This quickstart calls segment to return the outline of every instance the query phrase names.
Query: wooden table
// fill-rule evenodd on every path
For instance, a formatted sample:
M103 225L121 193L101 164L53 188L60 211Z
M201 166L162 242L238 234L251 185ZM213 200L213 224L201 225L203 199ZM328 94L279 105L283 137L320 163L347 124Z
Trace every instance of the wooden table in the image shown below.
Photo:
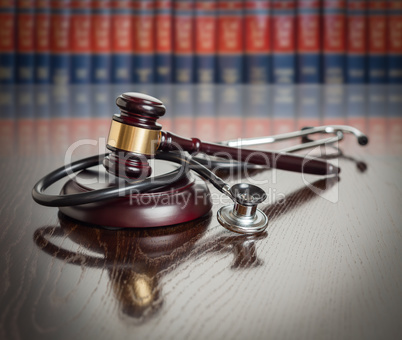
M1 151L1 227L0 339L121 339L125 338L152 339L402 339L402 295L401 130L401 118L388 116L357 118L371 138L371 144L364 148L358 145L350 135L340 145L345 155L331 161L338 164L342 170L339 180L269 170L252 174L252 179L259 182L269 195L262 207L269 217L269 226L264 234L253 237L237 235L222 228L216 220L217 210L223 205L216 190L211 187L211 192L216 198L210 215L187 224L164 228L115 231L89 227L59 215L57 209L39 206L31 199L31 189L39 178L64 162L64 153L53 152L55 140L53 121L34 119L34 128L22 119L2 123L2 127L16 128L10 143L14 147ZM77 131L85 119L68 120L70 132L85 138L85 132ZM236 174L225 178L232 184L244 179ZM81 153L95 153L97 146L90 146ZM349 116L338 118L338 123L352 121ZM47 130L49 134L44 140L39 139ZM315 123L326 122L321 116Z

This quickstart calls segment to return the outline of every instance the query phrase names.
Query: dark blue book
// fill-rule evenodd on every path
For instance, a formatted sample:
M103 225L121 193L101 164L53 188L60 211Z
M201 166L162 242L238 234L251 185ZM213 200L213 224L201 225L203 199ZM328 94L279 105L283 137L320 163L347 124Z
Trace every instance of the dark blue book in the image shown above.
M15 82L15 59L16 51L15 40L16 18L16 13L15 0L9 0L0 2L0 30L1 34L0 45L0 84L11 84Z
M155 81L160 84L173 83L173 0L156 0L155 17L155 29L156 33L155 44Z
M133 83L153 83L155 78L155 58L154 60L155 49L154 28L155 30L154 11L154 0L139 0L134 3L134 44L133 65L134 71L132 79Z
M112 59L111 28L111 0L93 0L92 3L91 38L92 49L91 70L91 82L97 84L111 83L111 63Z
M346 72L346 81L350 84L364 84L367 80L367 8L365 0L348 0L347 9L347 49Z
M72 84L88 84L91 79L90 68L91 70L91 4L90 0L72 0L71 13L71 70L70 80Z
M265 84L271 82L271 12L270 1L252 0L245 0L244 16L245 36L246 38L244 42L245 59L244 78L245 83L254 84Z
M51 14L50 31L51 65L50 69L51 77L51 82L54 84L68 84L70 81L70 65L71 67L70 58L70 31L71 15L70 8L71 0L51 0Z
M195 81L198 83L216 83L216 51L217 29L216 4L216 0L209 0L207 1L196 1L195 4Z
M194 42L193 35L194 37L193 4L193 0L179 0L174 2L173 23L173 39L174 43L173 60L173 81L176 83L193 83L194 79Z
M35 42L34 38L35 26L35 8L33 0L24 1L22 0L17 0L17 36L16 40L17 44L16 67L16 79L18 84L28 84L34 82L35 54Z
M218 0L218 44L217 46L218 58L217 79L218 83L227 84L238 84L243 82L243 57L243 31L244 27L243 12L243 2L235 0L231 1Z
M323 0L323 54L322 58L323 64L323 82L329 84L339 84L345 82L346 56L345 58L346 46L346 37L345 0Z
M296 82L296 2L292 0L283 0L281 1L273 1L273 9L272 16L273 31L272 66L272 78L274 83L279 84L292 84Z
M297 6L297 82L302 83L315 84L320 83L322 77L321 72L321 31L320 0L299 0Z
M368 2L368 76L368 82L374 84L384 84L387 80L387 47L386 41L387 29L386 6L386 0L378 0Z
M50 45L50 21L51 15L50 0L36 0L35 17L35 73L34 77L37 84L48 84L50 81L51 46Z
M388 69L387 75L389 84L402 84L402 1L396 0L389 0L388 4L387 15L387 21L389 26L388 33L388 50L387 63Z

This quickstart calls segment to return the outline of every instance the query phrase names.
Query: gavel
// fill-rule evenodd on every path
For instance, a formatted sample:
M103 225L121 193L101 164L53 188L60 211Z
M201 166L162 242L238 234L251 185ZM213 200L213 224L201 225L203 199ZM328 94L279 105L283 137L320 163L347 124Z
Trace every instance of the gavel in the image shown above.
M148 160L154 157L157 152L164 151L186 151L193 155L199 153L226 158L270 168L317 175L335 175L341 172L339 168L325 161L305 156L292 155L284 153L237 148L203 141L198 138L185 138L163 130L157 120L165 114L166 108L160 100L148 95L132 92L127 92L117 97L116 104L121 112L113 116L107 143L107 148L112 152L104 159L103 164L108 172L117 176L132 179L144 178L151 175L152 170Z

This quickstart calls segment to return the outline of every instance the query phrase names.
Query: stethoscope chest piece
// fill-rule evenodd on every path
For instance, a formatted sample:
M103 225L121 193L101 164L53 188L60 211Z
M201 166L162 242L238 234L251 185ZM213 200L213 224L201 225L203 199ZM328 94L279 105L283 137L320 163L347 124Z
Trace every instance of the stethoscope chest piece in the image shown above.
M250 184L241 183L235 185L230 188L230 192L231 196L234 201L234 206L224 206L218 211L217 218L220 224L227 229L234 232L244 234L256 234L264 231L268 225L268 218L265 213L258 209L257 210L257 205L266 199L266 193L260 188Z

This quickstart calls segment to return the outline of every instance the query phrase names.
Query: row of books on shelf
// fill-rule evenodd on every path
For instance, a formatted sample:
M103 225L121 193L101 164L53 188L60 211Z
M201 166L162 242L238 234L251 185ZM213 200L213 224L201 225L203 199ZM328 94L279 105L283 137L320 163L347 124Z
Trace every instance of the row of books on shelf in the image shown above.
M278 86L244 85L204 85L144 85L131 88L149 94L161 99L167 107L167 114L159 120L164 130L170 131L186 137L196 136L202 140L211 141L234 139L241 137L257 137L288 132L307 126L317 126L326 124L351 125L369 134L373 150L379 145L377 138L390 138L390 147L400 147L402 143L402 92L400 86L380 85L324 85L282 85ZM79 152L91 149L92 153L103 152L113 113L119 112L114 103L116 97L127 90L127 85L81 85L67 86L45 85L0 86L0 134L1 152L13 152L17 148L25 155L34 154L35 147L41 153L58 155L63 154L73 145Z
M327 83L402 83L402 0L234 0L228 1L212 0L0 0L0 83L82 84L121 83L182 83L262 84Z

